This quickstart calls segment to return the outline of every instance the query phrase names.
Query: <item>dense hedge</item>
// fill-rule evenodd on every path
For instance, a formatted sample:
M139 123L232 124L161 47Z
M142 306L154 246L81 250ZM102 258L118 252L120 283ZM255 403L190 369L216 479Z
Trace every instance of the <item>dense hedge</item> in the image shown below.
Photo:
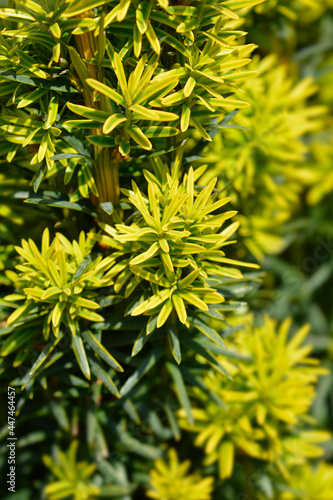
M0 247L1 291L0 312L1 438L2 498L15 500L56 499L92 500L96 498L178 500L331 500L333 487L332 390L332 204L333 189L332 78L332 0L195 0L191 1L9 0L0 7L0 154L1 198Z

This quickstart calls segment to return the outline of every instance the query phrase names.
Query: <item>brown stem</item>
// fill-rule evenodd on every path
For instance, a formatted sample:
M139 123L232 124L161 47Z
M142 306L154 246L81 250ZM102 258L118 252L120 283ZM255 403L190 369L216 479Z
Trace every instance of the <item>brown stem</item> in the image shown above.
M120 160L113 155L110 148L104 148L96 146L95 149L96 171L96 182L99 194L99 204L110 202L114 205L119 204L119 166ZM107 213L102 210L100 212L101 221L110 223L112 219Z
M102 203L111 202L115 207L119 202L119 165L122 158L117 147L113 151L109 148L95 146L94 150L95 160L95 165L96 183L99 196L99 207ZM82 59L90 59L95 57L97 49L97 39L92 32L87 32L80 35L75 35L78 51ZM85 105L91 107L112 113L111 107L103 95L98 103L93 101L93 89L90 93L84 89L83 94ZM104 80L104 73L102 68L97 68L95 65L85 62L86 67L91 77L101 82ZM100 218L104 222L112 223L112 217L101 209L99 210ZM93 11L89 11L81 15L83 17L94 17ZM99 135L103 135L102 129L94 129L92 134Z

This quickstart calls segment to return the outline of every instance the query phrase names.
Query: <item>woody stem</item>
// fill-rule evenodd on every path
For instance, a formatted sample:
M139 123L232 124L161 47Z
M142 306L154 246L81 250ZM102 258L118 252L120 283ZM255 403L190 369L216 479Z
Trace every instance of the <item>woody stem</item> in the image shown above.
M96 184L99 195L99 215L101 220L111 223L112 219L105 211L100 208L102 203L111 202L115 207L119 202L119 166L120 162L119 155L112 155L113 151L109 148L105 147L95 146L94 150L95 162L95 166ZM96 57L97 45L97 39L92 32L87 32L80 35L75 35L78 51L82 59L92 59ZM110 106L106 99L103 95L98 102L93 102L93 91L90 92L84 89L83 94L86 106L91 107L112 113ZM85 63L87 69L89 73L90 77L102 82L104 78L103 69L89 63ZM94 135L103 135L102 128L92 130ZM85 17L89 17L90 11L84 14ZM93 18L93 11L91 15Z

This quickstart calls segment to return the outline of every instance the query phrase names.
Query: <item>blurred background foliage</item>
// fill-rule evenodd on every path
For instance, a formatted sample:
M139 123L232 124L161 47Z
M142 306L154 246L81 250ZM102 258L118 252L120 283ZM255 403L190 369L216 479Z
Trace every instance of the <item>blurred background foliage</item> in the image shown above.
M0 71L20 76L13 80L0 73L0 179L1 393L0 468L7 474L7 384L17 387L17 493L8 493L5 482L1 483L1 498L17 500L56 499L92 500L97 498L179 500L331 500L333 487L333 374L333 286L333 118L333 0L294 0L178 2L157 1L141 3L139 21L134 23L139 1L1 1ZM159 277L173 281L169 274L195 265L177 253L175 230L185 231L184 210L177 210L175 225L162 243L158 259L151 248L155 240L129 242L123 235L149 227L140 195L149 203L150 215L156 215L155 198L165 208L163 197L170 189L179 198L189 187L190 167L194 166L195 196L217 176L213 193L218 200L231 197L223 221L233 216L228 239L237 229L237 242L225 248L232 267L237 259L262 267L237 276L237 269L224 267L224 276L191 275L198 291L192 302L168 298L162 309L147 308L135 317L131 313L157 292L142 264L146 259ZM61 322L76 331L69 314L55 318L51 332L52 315L60 293L41 277L46 271L39 259L39 276L30 270L32 282L43 283L42 303L15 326L6 323L24 286L13 286L18 247L36 242L38 250L47 227L53 241L65 234L52 258L57 262L64 258L77 278L91 271L80 298L84 301L82 340L72 342L56 330ZM103 12L107 37L126 60L127 81L122 79L123 70L109 46L84 57L89 69L97 63L109 72L108 89L122 81L108 114L88 113L75 96L96 90L82 85L80 61L66 50L69 43L79 51L78 35L97 29ZM225 16L216 33L226 31L224 50L233 50L224 74L236 68L225 85L215 79L209 61L192 60L190 73L181 71L197 26L189 9L184 21L177 8L203 3L209 9L219 6ZM123 155L133 155L120 168L121 195L115 193L114 204L120 214L134 207L138 210L114 229L107 215L101 217L97 199L103 180L94 178L93 148L117 146ZM127 91L136 89L129 77L143 56L152 64L160 57L165 67L174 71L162 85L167 91L159 100L153 93L140 102L141 108L129 109ZM211 88L231 102L212 111L207 79L194 92L193 71L209 72ZM195 315L204 286L217 287L226 302L210 305L208 314ZM96 10L77 25L77 17L87 2ZM118 253L116 270L108 256L110 241ZM196 262L210 270L211 262L199 253ZM116 107L126 105L131 129ZM199 39L210 25L203 17ZM171 320L165 334L159 327L170 316ZM145 75L141 90L151 81L154 73ZM252 70L251 79L233 77ZM172 247L170 265L165 249L169 242ZM104 87L96 102L111 93ZM161 48L169 35L169 51ZM151 149L164 155L147 157ZM33 78L41 87L30 88ZM81 243L80 256L73 241ZM97 313L89 308L97 300ZM50 244L44 237L44 254ZM114 209L104 205L105 215ZM187 331L186 320L195 328ZM134 48L126 42L135 38ZM190 228L193 238L201 236Z

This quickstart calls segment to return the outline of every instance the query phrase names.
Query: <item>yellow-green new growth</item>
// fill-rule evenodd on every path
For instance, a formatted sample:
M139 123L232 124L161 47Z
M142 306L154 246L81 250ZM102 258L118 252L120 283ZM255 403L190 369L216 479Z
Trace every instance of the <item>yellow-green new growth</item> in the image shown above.
M119 171L129 156L148 155L147 151L174 148L172 137L180 136L179 143L195 129L208 141L212 140L207 130L213 119L232 109L249 106L241 98L232 98L240 82L254 76L255 72L245 70L255 45L241 43L245 32L239 29L239 10L260 4L263 0L207 0L184 4L171 5L167 0L149 1L79 0L39 3L24 0L11 2L10 8L0 8L1 54L0 63L1 103L5 110L0 121L0 147L9 162L14 160L34 173L34 191L38 189L42 182L54 175L61 178L65 169L64 181L72 203L81 198L99 198L100 220L107 220L102 205L111 201L117 207L119 199Z
M51 456L45 455L42 457L45 466L50 470L54 477L52 481L48 483L45 488L45 492L47 500L58 500L71 498L73 500L92 500L100 496L100 488L92 483L91 478L96 469L96 465L85 461L77 462L76 458L79 441L73 441L66 453L58 449L55 460Z
M276 500L331 500L333 488L333 465L322 462L316 466L312 466L308 463L291 469L286 485L285 491L276 491Z
M22 247L16 247L16 250L23 259L23 263L16 266L18 274L8 270L7 274L13 282L19 293L5 297L7 301L26 301L23 305L16 309L8 319L6 324L11 325L19 321L32 310L41 306L43 314L47 314L44 333L47 340L51 326L54 336L58 335L61 323L65 323L70 329L74 337L77 329L76 320L80 317L92 321L103 321L102 317L93 310L99 309L99 304L93 300L97 295L92 291L103 286L108 286L113 282L109 279L104 277L105 272L112 266L113 262L110 258L103 259L101 256L90 262L84 260L89 254L94 244L93 240L82 232L78 241L71 242L59 232L50 244L49 231L46 227L43 234L41 252L32 240L22 240Z
M207 373L205 379L207 385L227 406L222 408L200 390L194 388L194 397L202 403L203 408L193 408L194 426L189 425L185 418L184 412L180 411L182 427L197 432L196 445L205 447L207 465L218 461L221 479L232 475L235 456L239 451L258 459L276 463L283 474L287 475L283 459L287 456L289 461L303 462L305 457L317 457L322 455L323 450L315 444L330 438L329 433L318 431L308 431L302 428L308 419L307 413L315 395L314 384L319 376L328 373L325 369L316 366L319 361L309 357L311 346L300 346L308 331L307 327L302 328L290 341L287 337L290 327L290 320L286 320L278 330L275 321L267 317L261 328L251 328L242 341L242 334L236 342L237 350L250 358L237 362L237 367L224 358L220 357L220 362L232 375L232 379L226 380L225 376L216 371Z
M256 55L248 68L260 74L249 83L245 82L241 91L235 92L252 105L233 117L232 125L222 123L222 131L215 139L213 145L206 149L211 168L207 170L202 180L205 184L214 176L219 174L221 187L229 181L233 204L240 213L239 219L241 222L240 233L251 252L260 260L265 253L273 254L281 251L285 243L279 232L284 224L289 220L300 202L300 194L307 178L302 171L310 148L304 141L304 137L321 129L324 124L323 116L327 113L326 106L308 105L308 98L314 95L317 89L312 78L308 77L296 83L292 66L287 64L277 64L277 57L273 54L260 60Z
M119 85L118 91L114 90L111 86L91 78L86 78L86 83L93 89L112 101L111 109L115 111L110 113L85 106L68 103L69 110L87 119L86 126L90 126L91 120L101 123L103 133L107 136L116 129L117 133L113 139L99 135L88 136L88 140L93 144L104 146L114 146L118 143L121 154L128 155L130 151L130 139L145 150L153 149L148 137L168 137L179 134L179 130L174 127L162 126L161 123L178 120L178 115L159 109L154 109L152 105L153 97L166 95L169 91L177 85L182 69L166 71L153 77L155 71L158 65L158 57L154 56L147 62L147 53L141 58L127 80L125 74L123 64L117 52L113 50L111 44L107 43L107 50L111 65L115 72ZM71 129L85 123L81 120L70 120L64 124ZM139 127L138 122L142 125L142 121L149 123ZM159 122L156 127L149 122Z
M5 297L8 304L16 308L7 320L7 331L8 335L1 348L1 356L7 356L18 350L14 365L18 365L24 360L19 356L24 344L27 351L36 343L40 342L40 333L32 322L37 317L44 316L43 334L45 343L40 354L30 370L29 376L35 377L41 367L45 367L45 362L63 338L70 332L72 349L83 374L87 379L91 378L90 364L92 363L92 371L100 377L111 392L118 396L118 391L108 373L104 372L102 366L97 365L94 358L86 354L84 343L96 354L115 370L123 371L122 367L92 332L86 329L86 320L94 322L104 321L103 317L95 312L99 307L97 290L109 286L114 282L107 276L107 272L114 264L115 258L98 256L94 261L89 256L94 245L93 232L88 237L82 230L78 241L71 242L59 232L51 243L49 236L49 230L45 228L42 239L41 252L31 239L22 241L22 246L15 249L23 259L23 263L16 266L18 273L7 270L7 275L18 292ZM15 302L25 301L20 307ZM59 350L58 355L63 356L63 351Z
M134 316L142 314L157 318L157 328L163 326L174 309L181 323L189 327L188 310L190 305L203 311L208 311L209 305L222 303L225 297L208 283L213 282L220 285L225 277L242 278L238 269L220 266L224 264L252 267L258 266L229 259L221 249L230 243L228 238L237 230L238 224L232 224L221 231L223 224L237 212L232 211L220 212L221 208L228 202L229 198L217 199L216 178L203 188L196 187L195 181L200 173L195 173L191 167L181 184L168 175L165 185L152 173L144 171L148 184L148 196L143 195L133 181L133 191L122 190L128 195L128 200L138 211L130 225L116 224L115 229L108 226L102 226L111 238L106 235L97 239L118 250L111 255L117 257L131 252L131 257L125 257L106 275L112 277L121 272L115 283L115 291L118 293L131 277L124 292L125 297L130 296L139 284L145 290L137 304L131 311Z
M154 467L150 473L150 487L147 492L147 496L156 500L211 500L211 496L213 487L213 477L202 478L201 474L197 472L190 474L189 471L192 463L188 460L180 463L175 449L170 449L168 453L168 460L162 459L155 460Z

